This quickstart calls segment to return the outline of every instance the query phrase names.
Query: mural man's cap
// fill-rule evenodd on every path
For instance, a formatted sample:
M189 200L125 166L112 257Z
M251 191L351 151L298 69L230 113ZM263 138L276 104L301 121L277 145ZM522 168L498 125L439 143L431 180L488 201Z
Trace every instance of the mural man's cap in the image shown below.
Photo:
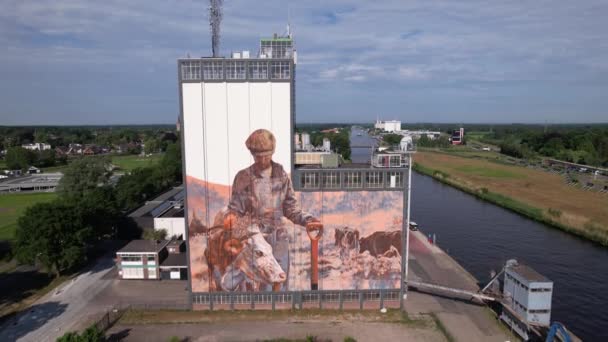
M258 129L250 134L248 138L245 143L247 147L253 155L257 155L262 156L267 155L271 155L274 153L276 142L274 135L269 131L265 129Z

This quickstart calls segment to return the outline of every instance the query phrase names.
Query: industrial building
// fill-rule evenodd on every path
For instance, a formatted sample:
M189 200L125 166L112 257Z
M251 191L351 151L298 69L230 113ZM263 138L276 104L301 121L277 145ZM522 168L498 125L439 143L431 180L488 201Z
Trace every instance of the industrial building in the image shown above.
M410 150L382 151L389 156L386 166L382 156L363 164L341 163L325 142L320 151L313 151L308 133L294 135L296 55L292 36L288 34L260 40L259 54L255 57L248 53L232 54L231 58L212 57L179 59L178 66L186 202L187 240L189 257L191 301L193 309L250 308L300 308L304 307L363 308L401 307L406 289L403 283L407 273L407 249L409 209ZM400 130L400 122L391 122L389 130ZM334 264L335 268L323 270L321 262ZM261 264L267 265L265 273L256 273ZM250 247L256 250L255 256L246 252ZM270 165L262 159L271 157ZM391 163L393 155L400 160ZM375 269L381 263L385 268Z
M185 191L183 186L178 186L170 190L147 202L142 206L131 212L128 216L135 221L140 228L144 230L149 229L160 230L165 229L168 237L185 238L184 201Z
M529 339L531 335L530 330L536 327L548 328L551 322L551 309L553 286L553 282L526 265L515 263L509 264L505 268L503 289L504 297L504 308L501 314L500 318L525 340Z
M401 121L395 120L383 121L377 120L374 126L376 129L391 133L401 131Z

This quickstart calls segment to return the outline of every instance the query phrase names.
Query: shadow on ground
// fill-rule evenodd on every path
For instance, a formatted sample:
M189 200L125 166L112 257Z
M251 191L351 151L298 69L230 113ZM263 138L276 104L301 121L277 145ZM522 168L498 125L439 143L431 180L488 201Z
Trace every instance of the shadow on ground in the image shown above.
M36 330L42 326L48 321L53 318L59 316L66 310L67 304L62 304L58 302L47 302L42 304L34 305L4 320L0 328L0 341L14 341L26 335L30 332Z
M111 342L115 342L122 341L128 337L131 330L132 329L127 328L115 333L108 336L107 337L107 341Z
M11 272L5 273L0 273L0 308L6 305L13 303L18 302L31 295L33 292L46 286L55 278L46 273L39 271L32 267L22 266Z

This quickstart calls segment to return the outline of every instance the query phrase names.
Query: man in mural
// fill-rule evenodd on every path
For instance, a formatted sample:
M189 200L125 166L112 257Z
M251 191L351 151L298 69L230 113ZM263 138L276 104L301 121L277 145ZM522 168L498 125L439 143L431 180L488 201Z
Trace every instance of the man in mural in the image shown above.
M322 234L323 225L318 219L309 214L302 211L295 196L291 181L281 164L274 162L272 156L275 150L276 141L274 135L266 129L258 129L249 136L245 143L254 159L254 163L249 167L238 172L233 181L232 193L223 224L225 229L232 229L238 219L248 217L252 220L252 224L257 224L272 247L274 256L284 271L289 275L289 234L286 225L281 221L285 217L294 223L305 227L311 239L319 239ZM285 291L288 287L287 280L280 288Z

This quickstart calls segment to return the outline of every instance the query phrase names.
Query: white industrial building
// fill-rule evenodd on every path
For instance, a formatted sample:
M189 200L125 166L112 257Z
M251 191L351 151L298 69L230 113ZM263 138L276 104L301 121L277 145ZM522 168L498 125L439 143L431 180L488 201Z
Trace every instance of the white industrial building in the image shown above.
M264 128L273 132L277 141L291 141L293 134L291 123L293 100L293 73L295 61L291 56L293 50L284 38L278 38L274 40L262 40L261 45L262 54L257 58L194 58L180 59L180 86L184 139L188 142L184 148L185 174L196 179L216 184L231 184L237 172L251 165L251 154L245 147L245 141L253 130ZM277 144L272 160L286 166L291 165L291 144ZM310 138L306 134L302 134L303 147L310 143Z
M395 120L383 121L377 120L374 126L376 129L385 131L386 132L397 132L401 131L401 121Z
M503 291L505 298L505 309L499 317L504 321L526 340L528 337L529 325L549 327L551 320L551 307L553 286L553 282L526 265L514 263L505 267L504 286Z

